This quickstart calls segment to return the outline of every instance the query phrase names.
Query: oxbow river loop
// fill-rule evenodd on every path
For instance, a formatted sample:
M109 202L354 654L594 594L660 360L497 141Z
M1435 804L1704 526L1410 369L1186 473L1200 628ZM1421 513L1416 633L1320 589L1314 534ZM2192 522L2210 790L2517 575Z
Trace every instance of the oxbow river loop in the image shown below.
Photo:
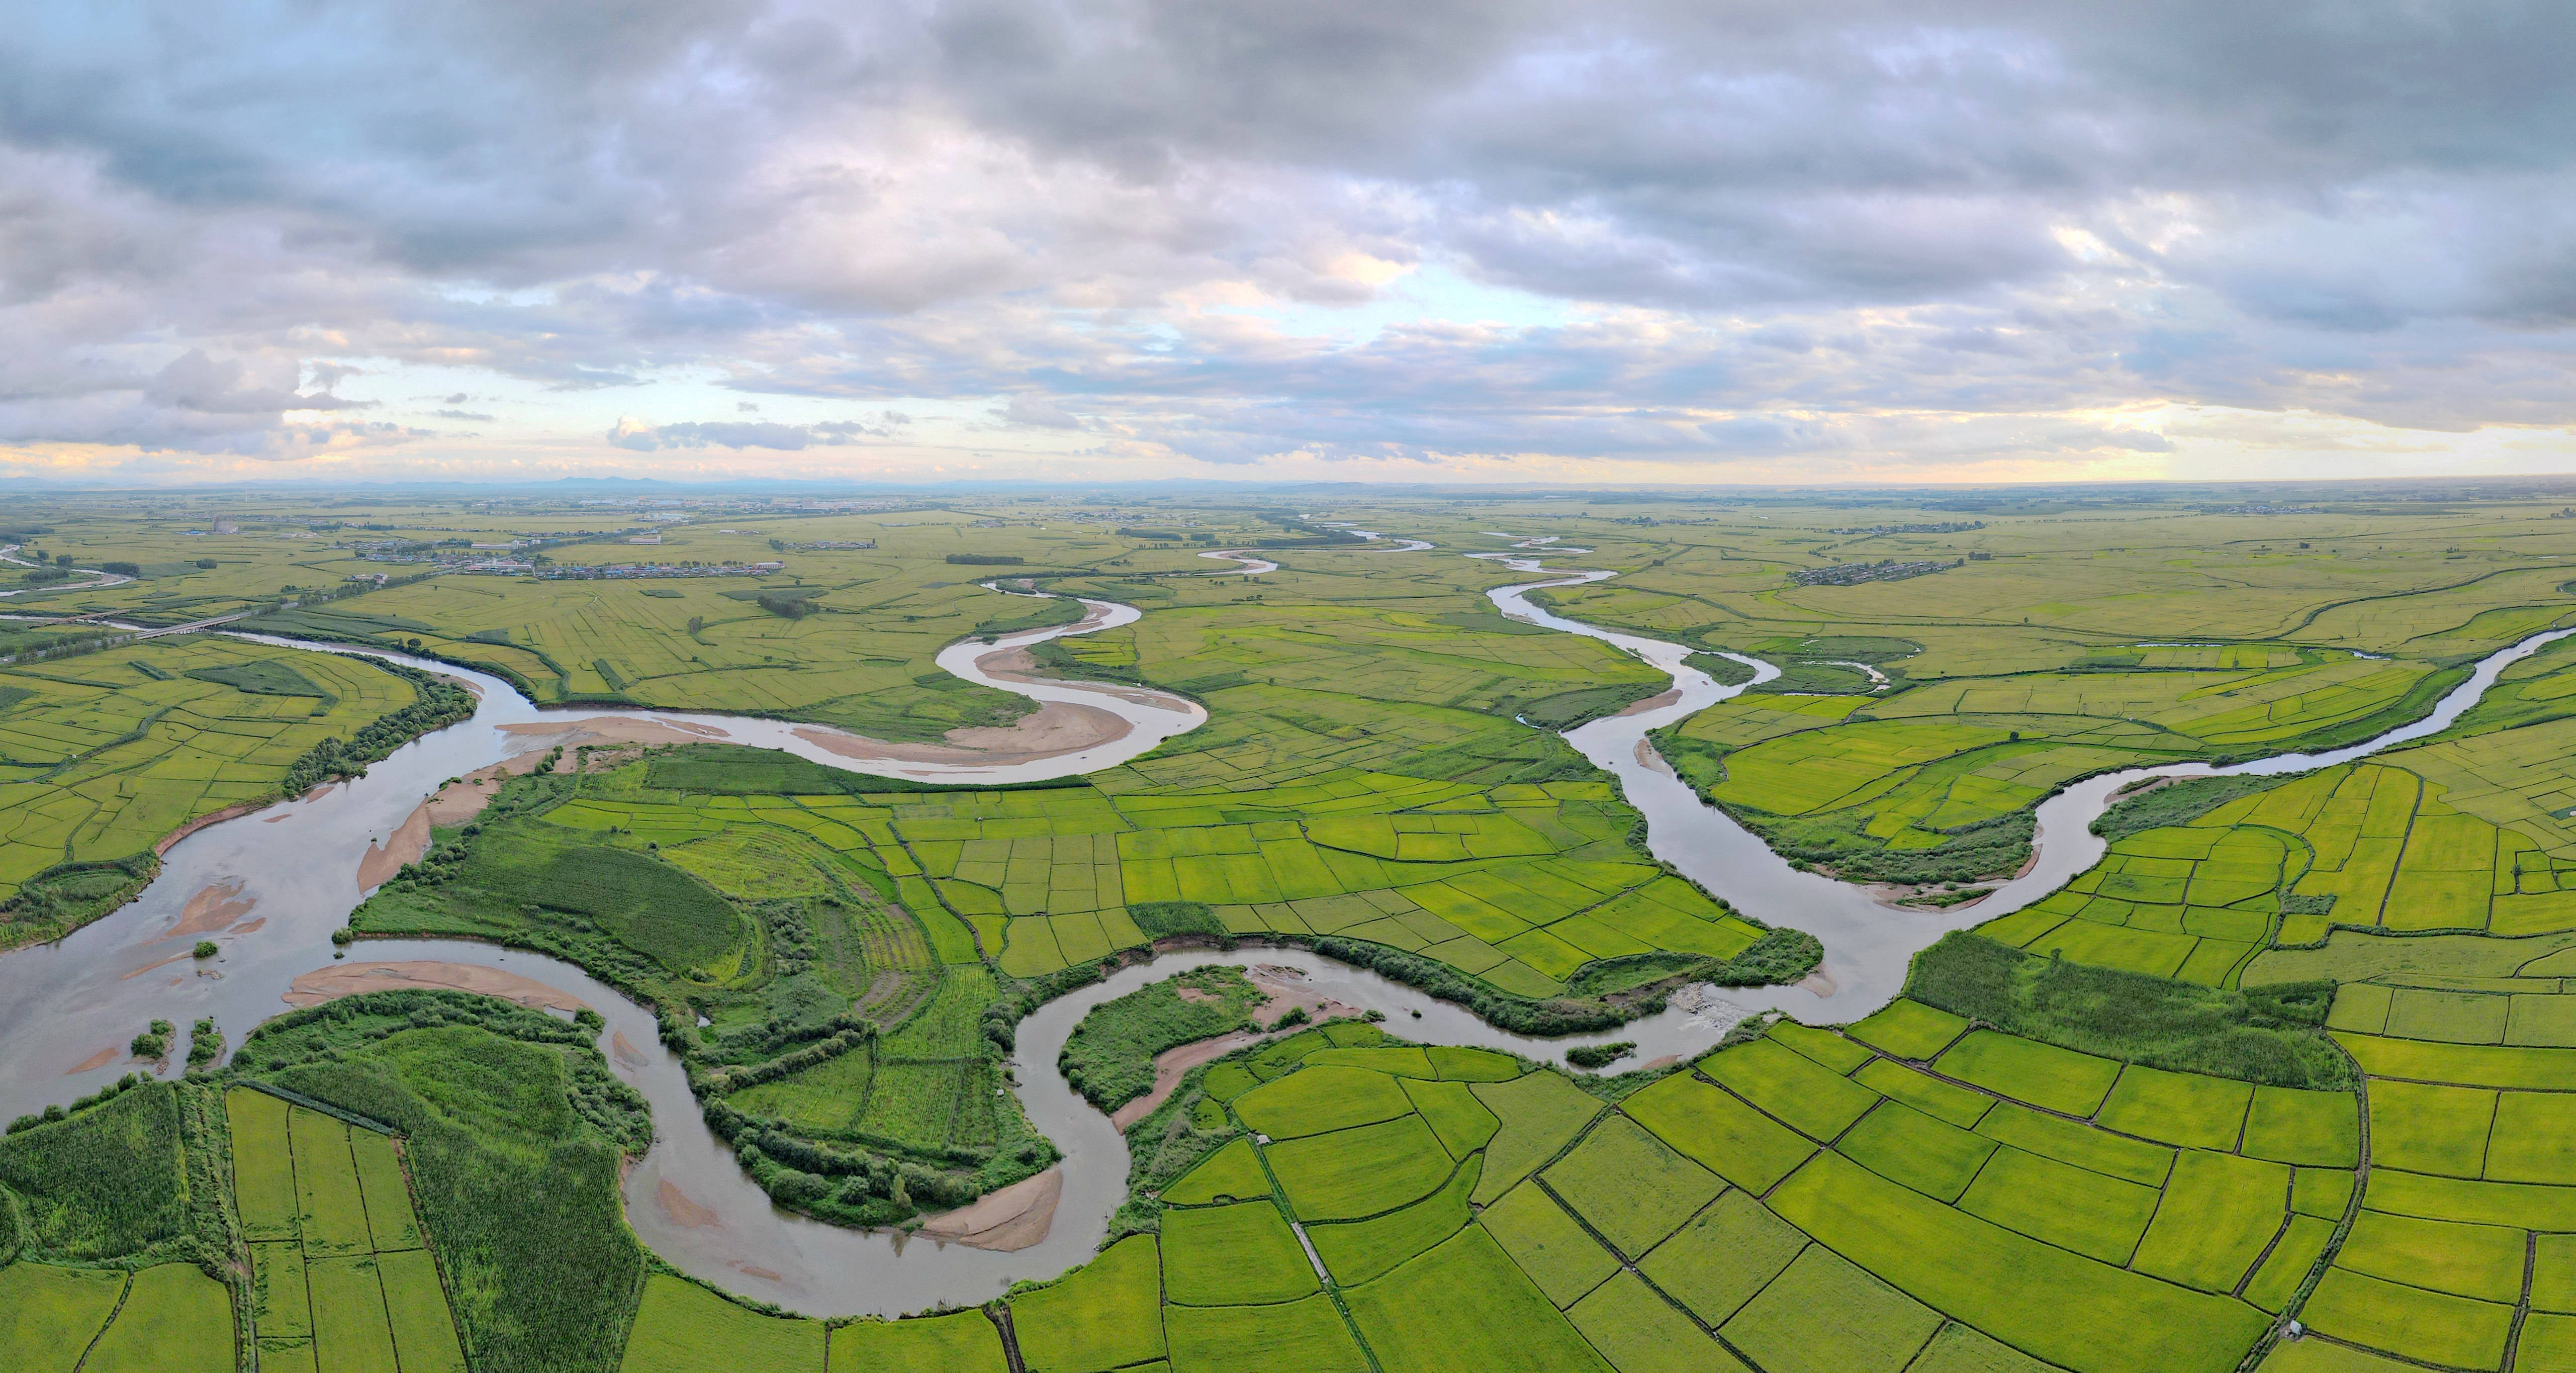
M1875 1009L1900 989L1908 959L1948 930L1978 923L2038 900L2098 860L2106 846L2088 827L2118 792L2148 777L2290 772L2342 762L2441 731L2479 698L2507 665L2574 631L2548 630L2490 656L2424 720L2330 754L2277 756L2226 768L2187 764L2109 774L2074 784L2039 807L2036 865L1973 907L1944 912L1886 906L1858 887L1796 869L1691 792L1653 752L1646 735L1738 692L1686 663L1688 647L1561 618L1529 602L1527 592L1606 579L1613 572L1545 569L1540 555L1578 552L1538 538L1485 557L1537 578L1488 593L1506 616L1607 642L1668 674L1674 689L1650 709L1590 722L1566 736L1592 763L1614 773L1648 822L1651 850L1751 916L1816 932L1827 949L1822 974L1802 985L1679 997L1669 1009L1612 1033L1545 1042L1508 1034L1416 991L1303 950L1169 953L1043 1007L1020 1026L1013 1068L1031 1120L1064 1150L1062 1198L1047 1239L1006 1254L827 1225L776 1209L704 1125L678 1060L660 1045L653 1015L567 963L458 940L367 941L354 951L369 960L446 962L503 969L571 993L607 1018L600 1047L650 1102L659 1138L625 1183L628 1217L647 1244L680 1268L730 1289L811 1314L894 1314L987 1299L1019 1279L1049 1277L1090 1257L1124 1191L1128 1151L1108 1120L1073 1093L1053 1067L1064 1040L1092 1006L1175 972L1212 962L1293 966L1341 1003L1386 1012L1397 1032L1424 1042L1481 1045L1560 1062L1567 1047L1609 1039L1637 1040L1641 1059L1702 1050L1750 1010L1780 1008L1820 1024L1848 1021ZM677 711L538 708L500 679L447 664L377 655L465 680L480 696L474 716L409 744L356 781L201 829L168 850L162 874L135 903L55 944L0 955L0 1111L14 1115L88 1091L129 1069L118 1049L146 1019L214 1018L230 1043L278 1012L291 980L328 962L328 937L360 900L358 860L446 779L556 742L589 718L658 720L701 737L775 748L848 771L973 785L1080 775L1118 764L1204 722L1205 711L1187 700L1132 688L987 675L983 659L1046 639L1133 622L1137 609L1089 600L1081 623L952 646L937 661L959 677L1040 700L1108 709L1131 726L1117 741L1007 766L852 758L816 743L815 726ZM212 890L224 898L223 957L202 970L191 957L190 902ZM559 732L505 732L502 726L561 723ZM267 639L317 651L352 652L343 646ZM1778 669L1749 658L1760 681Z

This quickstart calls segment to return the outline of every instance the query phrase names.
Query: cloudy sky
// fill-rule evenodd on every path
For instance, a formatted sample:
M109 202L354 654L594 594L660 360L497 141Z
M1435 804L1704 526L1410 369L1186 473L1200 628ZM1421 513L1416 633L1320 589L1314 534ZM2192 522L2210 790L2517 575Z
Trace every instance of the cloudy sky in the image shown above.
M1757 482L2435 474L2576 470L2576 176L2575 6L2502 0L2147 0L2121 5L1795 0L925 0L155 4L20 6L0 40L0 476L169 481L291 477L807 476Z

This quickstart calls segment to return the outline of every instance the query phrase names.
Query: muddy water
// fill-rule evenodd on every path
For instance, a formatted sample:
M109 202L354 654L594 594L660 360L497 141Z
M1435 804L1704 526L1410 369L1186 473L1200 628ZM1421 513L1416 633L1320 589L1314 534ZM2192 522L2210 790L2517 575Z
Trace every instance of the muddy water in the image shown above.
M1756 836L1699 798L1654 751L1646 736L1751 686L1723 686L1683 662L1687 647L1582 623L1546 612L1525 599L1530 590L1586 584L1616 575L1598 570L1562 572L1543 580L1492 589L1487 595L1506 616L1610 643L1671 676L1676 690L1654 709L1593 721L1565 735L1591 762L1619 776L1628 800L1648 818L1650 850L1755 918L1816 933L1825 946L1822 976L1799 986L1725 990L1723 999L1746 1009L1781 1009L1813 1023L1845 1023L1879 1009L1901 989L1911 957L1949 931L1973 926L2040 900L2098 862L2108 845L2089 828L2118 792L2149 778L2288 773L2349 761L2440 732L2480 698L2504 668L2576 630L2545 630L2491 655L2426 718L2359 744L2325 753L2280 755L2222 768L2194 763L2135 769L2085 779L2050 798L2037 809L2036 864L1980 902L1946 912L1889 905L1858 886L1794 868ZM1526 572L1547 572L1533 555L1471 554ZM1778 669L1754 659L1725 654L1756 667L1755 683L1778 676Z
M1614 643L1672 675L1675 691L1656 709L1594 722L1568 736L1594 762L1617 773L1649 822L1653 849L1752 914L1820 934L1830 986L1677 996L1673 1008L1610 1034L1542 1042L1502 1033L1458 1008L1313 954L1282 950L1168 955L1046 1006L1021 1025L1014 1068L1031 1120L1065 1152L1063 1197L1047 1240L1015 1253L997 1253L832 1227L776 1210L705 1128L677 1060L659 1044L652 1015L570 966L532 954L452 940L371 941L360 950L368 959L441 961L497 968L567 991L607 1017L600 1047L651 1103L659 1139L626 1183L628 1217L645 1241L678 1266L727 1288L813 1314L888 1314L991 1297L1016 1279L1049 1277L1090 1256L1124 1190L1127 1151L1110 1121L1074 1095L1053 1068L1061 1044L1091 1006L1188 967L1222 961L1300 967L1326 996L1389 1016L1389 1029L1426 1042L1483 1045L1555 1061L1574 1043L1635 1039L1640 1061L1701 1050L1752 1007L1779 1004L1811 1020L1843 1020L1875 1008L1900 986L1906 958L1947 929L1978 922L2042 895L2097 858L2102 845L2084 829L2113 792L2147 771L2087 781L2040 808L2040 867L1971 911L1941 914L1886 907L1847 885L1797 871L1692 795L1643 745L1645 733L1734 693L1683 664L1684 647L1562 620L1526 603L1526 590L1598 580L1609 573L1571 573L1490 593L1505 614ZM162 876L133 904L55 945L0 955L0 1115L70 1099L129 1069L121 1047L148 1019L213 1017L231 1042L280 1011L294 977L332 962L328 936L360 899L358 862L443 781L517 753L549 748L581 719L602 715L680 723L711 737L782 749L823 764L866 773L990 782L1081 774L1125 760L1204 719L1195 706L1112 687L990 679L975 661L996 651L1134 619L1133 608L1095 603L1085 623L951 648L940 665L1001 690L1112 709L1136 727L1127 738L1078 753L1008 767L856 761L810 745L790 724L684 712L618 710L542 713L499 679L434 663L412 664L466 679L481 695L475 717L409 744L360 779L201 830L169 849ZM2425 723L2333 755L2265 760L2229 771L2285 771L2349 758L2437 730L2468 706L2506 664L2565 631L2538 636L2492 658ZM219 913L221 956L202 964L188 956L192 932ZM499 726L560 720L564 733L509 734ZM1526 572L1543 570L1527 557L1491 554Z
M854 760L833 754L794 732L829 734L812 726L693 712L603 709L543 711L493 675L394 654L376 655L466 681L479 698L473 717L409 743L356 780L197 830L164 853L162 873L135 902L57 943L0 954L0 1118L78 1096L135 1067L120 1051L89 1067L103 1050L120 1049L153 1017L181 1025L210 1015L231 1043L282 1008L279 998L295 976L331 959L328 937L360 900L359 865L371 845L386 840L440 783L513 755L549 749L585 720L602 716L672 723L699 737L777 748L847 771L973 783L1027 781L1085 773L1122 762L1205 720L1204 709L1178 698L1108 685L1001 681L986 676L976 660L1053 637L1130 623L1140 614L1131 606L1088 601L1082 623L952 646L937 661L962 677L1044 701L1073 702L1114 712L1132 726L1126 737L1074 753L1005 766ZM202 962L188 955L197 937L213 938L222 952ZM318 651L351 652L347 647L246 636ZM502 727L551 723L564 730L509 733Z

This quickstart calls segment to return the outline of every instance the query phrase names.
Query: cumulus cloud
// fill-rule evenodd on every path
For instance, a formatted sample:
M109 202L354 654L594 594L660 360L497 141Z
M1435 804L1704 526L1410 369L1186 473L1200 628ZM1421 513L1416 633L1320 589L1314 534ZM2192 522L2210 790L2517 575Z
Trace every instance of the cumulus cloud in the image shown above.
M2576 424L2565 368L2576 320L2575 91L2559 67L2576 33L2569 6L2433 7L2407 0L2157 0L2116 8L2003 0L1710 7L1651 0L1429 0L1409 6L1146 0L540 4L159 4L62 12L0 37L0 441L278 455L413 436L354 422L343 382L408 367L509 378L526 392L592 392L709 374L743 394L733 422L619 423L613 450L834 448L893 431L902 417L805 426L752 420L761 393L986 409L1026 442L1241 466L1288 454L1363 461L1544 454L1741 462L1799 454L2159 451L2154 433L2088 417L2175 404L2303 411L2424 429ZM438 417L499 424L454 390ZM1366 307L1358 336L1316 321ZM1488 302L1543 302L1501 323Z

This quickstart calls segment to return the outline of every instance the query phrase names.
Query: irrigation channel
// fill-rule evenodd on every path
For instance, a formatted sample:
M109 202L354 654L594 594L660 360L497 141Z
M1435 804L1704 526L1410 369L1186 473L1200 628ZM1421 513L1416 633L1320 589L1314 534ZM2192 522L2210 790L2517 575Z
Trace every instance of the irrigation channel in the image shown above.
M1011 1253L827 1225L775 1208L704 1125L679 1061L661 1045L653 1015L574 967L540 955L457 939L364 941L350 961L452 963L509 972L570 994L606 1017L600 1048L651 1104L658 1139L624 1184L628 1218L644 1241L673 1264L726 1288L811 1314L894 1314L986 1299L1018 1279L1050 1277L1090 1257L1125 1189L1128 1151L1110 1120L1076 1096L1053 1067L1064 1040L1092 1006L1184 969L1216 962L1294 967L1334 1001L1384 1013L1401 1033L1424 1042L1481 1045L1555 1062L1575 1043L1634 1039L1641 1059L1701 1050L1750 1010L1775 1006L1826 1024L1865 1015L1897 991L1911 955L1944 933L2035 901L2098 859L2104 844L2086 828L2117 791L2145 777L2287 772L2339 762L2440 731L2476 700L2504 667L2571 630L2543 632L2489 657L2423 721L2333 753L2276 757L2223 769L2188 764L2088 778L2040 806L2037 865L1971 909L1940 912L1886 906L1856 887L1796 870L1694 794L1653 755L1645 734L1737 692L1685 663L1686 647L1597 628L1539 610L1525 593L1605 579L1609 571L1549 571L1529 551L1475 554L1541 577L1488 593L1505 615L1608 642L1671 675L1675 689L1637 712L1591 722L1566 736L1594 763L1615 773L1648 822L1651 849L1750 914L1818 933L1828 952L1822 975L1801 986L1680 995L1666 1011L1606 1034L1542 1041L1501 1032L1462 1009L1318 955L1290 948L1166 954L1045 1006L1019 1026L1014 1071L1030 1119L1063 1150L1062 1193L1046 1239ZM15 1115L86 1092L131 1069L122 1045L146 1019L214 1019L230 1044L276 1013L296 976L330 966L328 937L360 900L358 861L446 780L517 754L548 749L601 718L657 724L682 736L778 748L835 768L972 785L1078 775L1118 764L1205 720L1196 704L1136 688L991 676L984 660L1045 639L1133 622L1137 609L1089 600L1081 623L951 646L937 662L962 678L1036 698L1112 711L1132 727L1118 740L1006 765L853 757L852 735L790 723L686 712L627 709L540 710L500 679L440 662L376 655L466 681L480 697L474 716L408 744L359 779L201 828L167 849L162 873L134 903L56 943L0 955L0 1114ZM217 939L222 956L202 966L189 953L198 938ZM315 651L352 652L341 645L263 639ZM1749 658L1762 680L1778 669Z

